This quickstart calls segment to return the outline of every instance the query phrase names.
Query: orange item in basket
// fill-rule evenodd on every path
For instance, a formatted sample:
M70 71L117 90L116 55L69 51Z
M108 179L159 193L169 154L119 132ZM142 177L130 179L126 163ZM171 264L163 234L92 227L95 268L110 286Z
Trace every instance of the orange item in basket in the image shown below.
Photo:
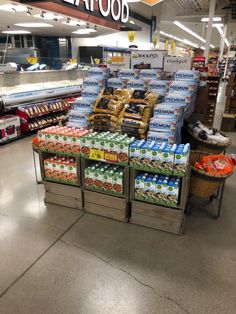
M228 174L232 172L233 172L234 166L233 168L233 164L230 158L224 155L210 155L202 158L202 164L205 170L210 173L217 175L224 174Z

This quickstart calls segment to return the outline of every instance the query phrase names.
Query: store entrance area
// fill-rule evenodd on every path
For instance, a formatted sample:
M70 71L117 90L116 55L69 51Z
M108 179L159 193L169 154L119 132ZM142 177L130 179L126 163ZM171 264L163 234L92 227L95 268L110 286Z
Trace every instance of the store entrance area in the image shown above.
M31 137L1 147L0 183L1 187L0 210L0 235L1 241L0 252L1 256L0 263L1 272L0 289L0 313L8 314L17 313L84 313L88 314L93 313L165 313L169 314L200 313L234 313L236 306L233 293L236 289L235 272L236 248L236 231L235 227L236 217L234 192L236 188L235 174L227 180L222 207L222 217L218 220L212 219L203 211L195 211L188 217L184 234L179 236L139 226L120 222L60 206L44 203L44 189L42 185L36 185L33 168ZM229 135L234 142L229 151L236 151L236 137L233 133Z

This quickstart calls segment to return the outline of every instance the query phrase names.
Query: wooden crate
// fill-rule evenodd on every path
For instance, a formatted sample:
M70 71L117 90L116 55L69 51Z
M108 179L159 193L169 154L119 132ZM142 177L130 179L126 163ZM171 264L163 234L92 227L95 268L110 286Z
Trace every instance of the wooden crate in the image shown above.
M45 202L73 208L78 209L82 209L83 207L83 201L82 192L81 188L58 183L46 182L45 180L44 184L45 190Z
M189 192L190 174L190 169L188 169L187 175L182 178L180 202L179 203L178 208L174 208L168 207L152 204L142 201L138 201L134 199L134 179L137 173L138 172L131 168L130 172L130 188L131 210L131 218L129 219L130 223L131 223L172 233L177 234L181 234L182 232L185 220L185 210L187 202Z
M127 222L128 218L129 210L129 204L125 198L122 198L110 195L103 193L84 190L84 211L90 213L110 218L120 221L125 222Z
M134 224L140 225L176 234L181 234L183 227L185 219L185 214L181 209L177 209L154 205L147 203L139 201L132 201L131 217L129 221Z

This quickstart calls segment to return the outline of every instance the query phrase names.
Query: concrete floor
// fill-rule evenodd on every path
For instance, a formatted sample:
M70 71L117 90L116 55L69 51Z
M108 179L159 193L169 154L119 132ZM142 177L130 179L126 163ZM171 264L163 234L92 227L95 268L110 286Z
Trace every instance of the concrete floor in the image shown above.
M184 313L201 314L231 314L236 313L236 215L235 207L236 174L227 180L222 209L222 216L217 220L212 219L203 211L195 211L187 220L183 236L178 236L129 224L125 224L62 207L50 205L45 206L43 201L44 195L43 186L35 184L31 148L31 139L28 138L0 147L0 314L70 314L74 313L91 314L116 314L120 313L139 314L180 314ZM233 145L229 150L236 152L236 133L232 133Z

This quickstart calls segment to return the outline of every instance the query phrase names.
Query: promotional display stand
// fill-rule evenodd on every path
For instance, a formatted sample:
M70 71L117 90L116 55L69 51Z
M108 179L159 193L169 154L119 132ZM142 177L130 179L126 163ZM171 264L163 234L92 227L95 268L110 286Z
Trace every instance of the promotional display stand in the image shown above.
M39 154L39 158L40 170L45 190L45 202L77 209L81 209L85 212L113 219L122 222L127 222L177 234L181 234L183 229L185 218L185 211L188 195L189 187L190 169L187 173L181 180L181 194L179 204L175 207L153 204L144 201L136 200L134 195L135 177L138 170L128 165L122 166L124 170L123 185L124 189L123 194L117 195L103 191L97 190L86 186L85 181L85 168L95 161L81 157L75 157L77 172L77 184L65 183L46 178L44 166L44 161L48 158L52 157L56 153L51 153L41 150L33 148L33 150ZM71 155L60 154L58 151L57 155L71 157Z

